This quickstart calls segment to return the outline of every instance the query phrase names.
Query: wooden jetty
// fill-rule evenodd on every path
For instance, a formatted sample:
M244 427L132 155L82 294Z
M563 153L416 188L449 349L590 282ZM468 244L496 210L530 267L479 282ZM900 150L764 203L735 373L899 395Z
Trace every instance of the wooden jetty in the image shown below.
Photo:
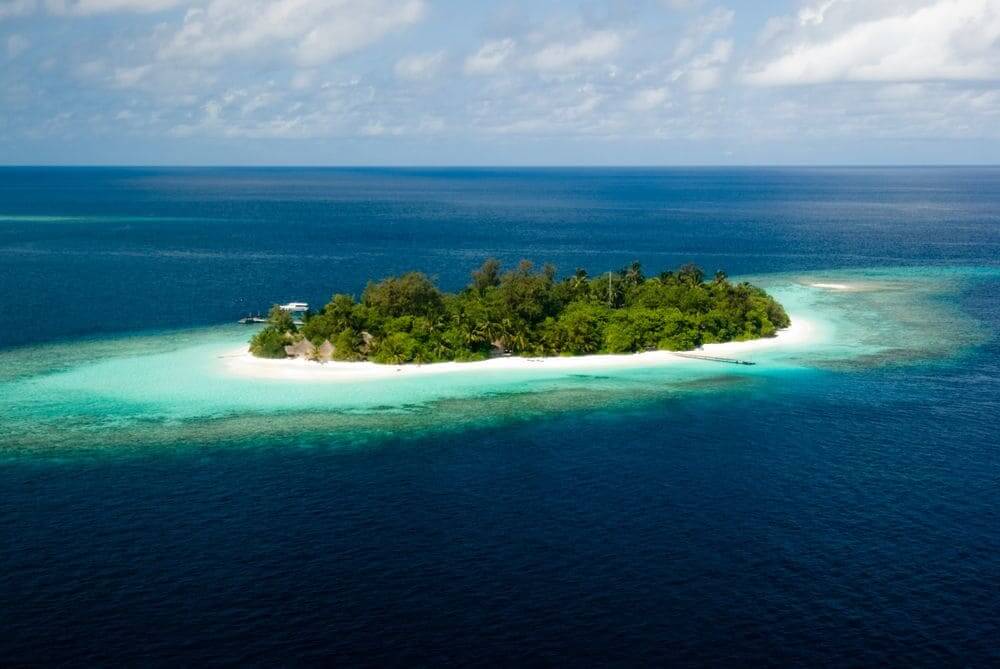
M256 324L263 324L268 323L268 318L258 317L260 316L248 316L238 320L239 324L247 325ZM298 327L304 325L305 321L300 319L298 320L293 320L294 325Z
M756 364L755 362L737 359L683 352L675 352L674 355L685 358L703 360L724 363L751 366Z

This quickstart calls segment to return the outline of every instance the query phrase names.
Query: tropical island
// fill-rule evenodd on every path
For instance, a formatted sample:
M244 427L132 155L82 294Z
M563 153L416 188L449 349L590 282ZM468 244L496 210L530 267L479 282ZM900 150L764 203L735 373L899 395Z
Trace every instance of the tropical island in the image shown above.
M594 277L581 268L559 281L551 264L536 271L532 262L522 260L516 268L503 273L500 261L489 259L473 272L470 284L458 293L443 293L427 275L415 271L368 284L358 302L349 294L336 294L318 313L307 313L301 323L276 305L270 312L267 324L250 340L250 354L263 358L299 357L319 361L366 361L388 364L476 361L506 355L533 356L571 356L602 353L631 353L654 350L685 351L707 344L772 337L791 322L783 306L763 290L746 282L733 284L721 270L708 281L702 269L692 263L648 277L639 263Z

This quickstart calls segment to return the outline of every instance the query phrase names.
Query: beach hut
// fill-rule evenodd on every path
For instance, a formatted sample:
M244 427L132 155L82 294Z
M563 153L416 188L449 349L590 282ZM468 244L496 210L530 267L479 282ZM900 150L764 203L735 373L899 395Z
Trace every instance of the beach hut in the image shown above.
M285 346L285 352L289 357L310 359L315 355L315 347L312 343L305 339L302 339L294 344Z

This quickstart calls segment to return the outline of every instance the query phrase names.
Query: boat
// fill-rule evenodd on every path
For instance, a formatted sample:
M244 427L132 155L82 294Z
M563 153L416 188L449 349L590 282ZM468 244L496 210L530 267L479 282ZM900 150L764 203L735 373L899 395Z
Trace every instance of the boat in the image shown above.
M290 302L277 306L282 310L291 314L294 320L292 321L298 326L304 324L304 317L309 308L308 303L302 302ZM239 319L238 323L246 325L255 324L267 323L268 319L257 314L251 314L246 317Z
M303 313L307 311L309 307L308 303L302 302L290 302L283 305L279 305L279 308L285 311L292 312L292 313L299 312Z

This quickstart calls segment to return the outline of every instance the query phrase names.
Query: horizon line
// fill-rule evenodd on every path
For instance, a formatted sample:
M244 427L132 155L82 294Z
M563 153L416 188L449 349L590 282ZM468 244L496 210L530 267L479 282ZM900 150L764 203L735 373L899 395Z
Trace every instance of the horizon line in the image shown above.
M604 164L587 163L571 164L422 164L412 163L322 164L248 163L244 164L206 163L22 163L0 164L0 169L93 168L182 169L254 169L258 168L281 169L496 169L661 169L782 168L1000 168L1000 162L992 163L746 163Z

